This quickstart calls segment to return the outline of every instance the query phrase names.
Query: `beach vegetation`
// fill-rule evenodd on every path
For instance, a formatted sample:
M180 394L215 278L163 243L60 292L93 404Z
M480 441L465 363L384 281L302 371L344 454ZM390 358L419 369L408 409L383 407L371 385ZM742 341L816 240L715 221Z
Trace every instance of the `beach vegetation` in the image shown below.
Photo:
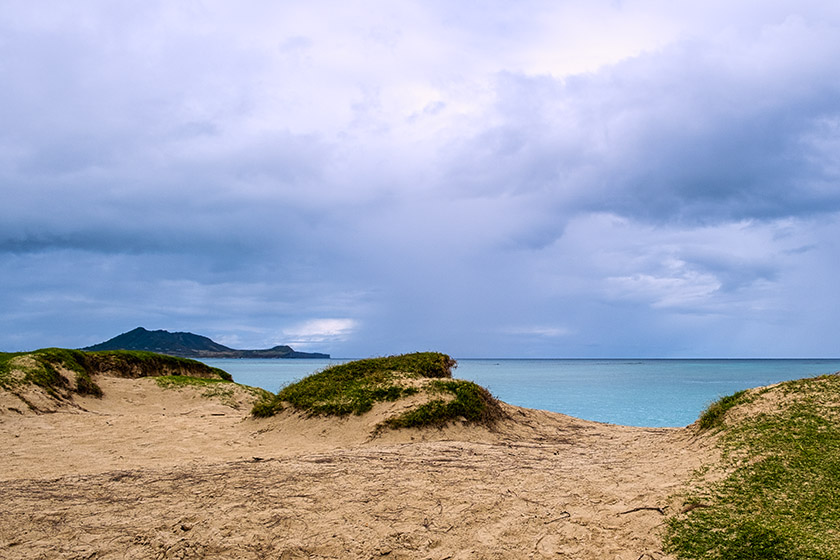
M451 379L456 362L449 356L434 351L359 360L329 367L283 388L274 396L260 400L253 407L252 414L257 417L271 417L287 407L314 415L344 416L352 414L359 415L369 411L377 402L392 402L420 393L429 394L429 400L406 412L386 421L383 426L392 428L430 426L441 426L459 417L471 422L490 422L501 415L501 406L486 390L471 382Z
M12 373L12 360L22 353L12 353L0 352L0 388L8 389L15 385L15 379Z
M147 351L125 350L107 350L105 351L74 351L83 354L85 363L89 368L97 372L105 372L124 377L150 377L164 375L184 375L192 377L216 378L228 381L233 381L231 374L221 369L209 366L199 361L188 358L159 354Z
M395 401L418 392L417 388L408 380L420 378L436 378L451 377L451 369L456 362L444 354L429 352L357 360L332 366L304 378L281 389L272 399L258 402L253 411L254 415L260 417L270 416L283 409L285 403L296 409L313 414L342 416L352 414L358 415L369 411L376 402Z
M153 378L157 385L164 389L179 389L188 388L199 389L201 397L218 400L228 406L238 409L239 405L236 399L236 394L238 389L250 394L257 399L257 403L260 399L270 398L272 394L264 389L243 385L219 378L202 378L183 375L168 375Z
M698 420L698 427L702 430L707 430L721 427L726 412L737 405L745 403L749 398L748 391L739 391L735 393L721 398L709 405L701 414Z
M47 348L28 353L3 354L0 360L0 384L5 389L15 392L23 387L33 385L42 389L53 398L62 399L72 393L100 397L102 393L101 389L93 380L90 373L84 366L83 352L58 348Z
M723 477L715 482L704 483L684 498L686 507L668 520L665 542L668 550L683 559L795 559L820 560L840 558L840 448L840 376L835 374L790 382L725 398L711 425L719 429L719 444L723 452ZM734 420L727 412L739 408Z
M449 394L451 399L435 398L408 411L386 420L383 425L390 428L441 427L454 420L461 419L466 422L490 425L504 416L498 401L484 388L470 381L458 380L435 380L426 387L426 391L432 394Z
M167 389L190 387L199 387L201 388L214 386L218 384L227 384L231 383L227 380L216 378L201 378L182 375L167 375L165 376L158 376L154 378L157 385L162 388Z
M102 397L102 388L93 380L96 374L106 374L132 378L164 375L171 372L183 377L202 378L208 381L232 381L229 373L194 360L138 351L106 351L88 352L79 350L56 348L46 348L30 352L0 353L0 387L17 395L26 402L21 390L31 386L38 387L55 400L65 400L74 394L98 397Z
M267 418L275 415L285 409L282 402L278 400L277 395L270 392L268 395L264 395L257 400L252 407L250 414L256 418Z

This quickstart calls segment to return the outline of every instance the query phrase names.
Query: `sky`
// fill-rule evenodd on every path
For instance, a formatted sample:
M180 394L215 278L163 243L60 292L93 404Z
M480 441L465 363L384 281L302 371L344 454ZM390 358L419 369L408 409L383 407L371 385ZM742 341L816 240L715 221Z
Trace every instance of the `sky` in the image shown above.
M463 357L839 357L840 291L840 4L831 0L447 1L80 1L3 0L0 26L0 352L92 345L137 327L199 333L234 348L266 348L279 344L351 358L433 350Z

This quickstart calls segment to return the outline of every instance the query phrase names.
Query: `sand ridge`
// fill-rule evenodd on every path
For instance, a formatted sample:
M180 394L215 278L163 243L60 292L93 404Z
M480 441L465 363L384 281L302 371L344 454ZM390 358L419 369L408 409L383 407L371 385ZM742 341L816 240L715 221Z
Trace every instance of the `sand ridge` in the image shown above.
M405 430L374 433L374 426L397 405L379 405L366 415L341 419L309 418L293 411L260 421L247 415L254 396L244 390L224 399L204 397L197 388L162 389L151 379L97 378L105 398L78 398L75 405L47 415L0 411L0 442L5 450L0 461L0 558L393 558L466 559L491 558L666 559L660 539L665 514L681 506L668 499L691 479L692 471L716 458L714 441L690 428L674 429L631 428L588 422L558 414L503 405L509 417L494 430L458 425L441 430Z

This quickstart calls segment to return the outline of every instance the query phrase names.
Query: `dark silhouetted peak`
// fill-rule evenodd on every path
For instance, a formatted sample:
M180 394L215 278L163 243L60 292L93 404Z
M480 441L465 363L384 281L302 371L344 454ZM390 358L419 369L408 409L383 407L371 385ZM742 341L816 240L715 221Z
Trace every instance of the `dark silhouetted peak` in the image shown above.
M298 352L286 345L279 345L270 349L258 350L239 350L230 348L215 342L207 337L187 332L169 332L165 330L150 331L142 327L137 328L117 336L109 340L83 349L87 351L122 350L146 351L169 355L193 358L315 358L328 359L330 354Z

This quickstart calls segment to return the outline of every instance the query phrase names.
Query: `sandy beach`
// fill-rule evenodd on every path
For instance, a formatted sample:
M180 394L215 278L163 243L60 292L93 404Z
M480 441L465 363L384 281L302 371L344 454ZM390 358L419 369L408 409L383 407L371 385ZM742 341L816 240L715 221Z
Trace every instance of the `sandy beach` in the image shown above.
M289 411L265 420L248 416L254 396L243 388L223 397L203 397L201 388L162 389L152 378L128 379L100 376L104 398L78 397L43 414L24 410L7 394L0 401L0 493L0 558L135 559L242 558L388 558L413 559L548 558L637 560L670 558L660 549L664 518L684 505L671 497L689 482L695 469L716 459L714 442L691 427L645 429L593 423L558 414L504 405L509 417L491 430L460 425L437 429L374 432L375 425L400 404L379 404L368 414L341 419L309 418Z

